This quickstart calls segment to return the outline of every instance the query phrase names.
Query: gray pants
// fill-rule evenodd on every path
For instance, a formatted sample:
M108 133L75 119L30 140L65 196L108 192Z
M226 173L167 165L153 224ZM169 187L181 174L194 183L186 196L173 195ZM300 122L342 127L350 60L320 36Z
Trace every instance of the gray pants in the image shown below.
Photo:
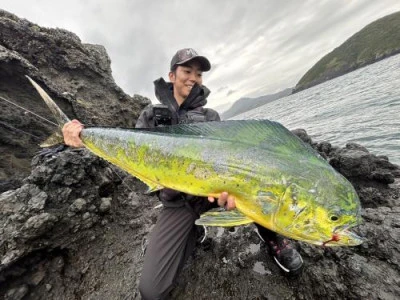
M150 241L147 247L139 287L142 298L146 300L155 299L167 299L175 285L177 277L182 269L184 264L191 254L196 243L197 235L196 225L194 223L200 214L217 205L211 204L205 198L192 201L190 206L186 201L182 206L174 207L164 207L151 234ZM276 236L275 233L258 225L260 233L264 238L270 236Z
M194 223L198 216L188 207L185 205L181 207L164 207L151 234L150 242L147 247L139 287L139 289L143 299L166 299L173 288L178 274L179 274L185 262L193 251L196 241L196 229Z

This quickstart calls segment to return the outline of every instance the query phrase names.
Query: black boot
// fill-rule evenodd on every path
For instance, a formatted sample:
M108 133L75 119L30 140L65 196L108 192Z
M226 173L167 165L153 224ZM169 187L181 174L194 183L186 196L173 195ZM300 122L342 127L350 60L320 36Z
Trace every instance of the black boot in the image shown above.
M299 252L295 249L290 241L277 234L276 233L257 224L257 232L262 241L263 241L267 244L270 255L272 256L279 267L284 271L286 275L298 275L302 271L303 265L303 260Z
M297 275L301 272L303 265L303 260L300 254L293 246L289 240L284 238L278 235L277 238L274 242L273 240L267 241L269 248L269 252L273 257L278 266L288 275Z

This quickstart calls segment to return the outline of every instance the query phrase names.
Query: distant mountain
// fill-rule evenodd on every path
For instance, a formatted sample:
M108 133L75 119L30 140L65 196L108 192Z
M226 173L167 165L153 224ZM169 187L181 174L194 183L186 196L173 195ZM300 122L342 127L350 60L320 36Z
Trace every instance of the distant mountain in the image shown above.
M220 115L229 109L232 105L231 103L226 103L213 107L212 108L217 111Z
M296 86L294 92L302 90L352 71L398 53L400 53L400 11L377 20L368 25L348 39L348 40L325 56L312 67L300 80Z
M293 89L288 88L284 90L275 94L267 95L256 98L241 98L235 102L230 108L221 114L221 118L224 120L245 112L261 106L268 103L291 94Z

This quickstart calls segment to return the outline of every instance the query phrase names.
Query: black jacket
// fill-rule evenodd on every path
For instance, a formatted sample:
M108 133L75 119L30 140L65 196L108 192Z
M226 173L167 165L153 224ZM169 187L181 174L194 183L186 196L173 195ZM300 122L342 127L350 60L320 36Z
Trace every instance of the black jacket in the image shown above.
M162 77L154 81L156 98L163 104L167 105L172 115L172 124L187 123L193 123L211 121L220 121L220 116L215 110L208 108L204 108L207 102L207 98L211 91L205 86L194 85L190 93L180 107L178 105L173 95L173 87L172 83L167 83ZM192 207L196 213L209 209L209 206L215 206L210 203L203 197L198 197L182 193L171 189L166 188L159 191L159 197L165 206L174 207L183 206L185 202L190 201ZM156 127L153 112L153 105L151 104L144 108L139 117L136 124L135 128L152 128Z
M161 104L167 105L172 115L172 124L187 123L193 123L205 121L220 121L220 116L215 110L208 108L204 108L207 102L207 98L211 91L205 86L194 85L190 93L180 107L173 96L172 83L166 82L162 77L154 81L155 89L155 93L157 98ZM153 128L156 126L153 114L153 105L151 104L144 108L139 117L136 124L135 128Z

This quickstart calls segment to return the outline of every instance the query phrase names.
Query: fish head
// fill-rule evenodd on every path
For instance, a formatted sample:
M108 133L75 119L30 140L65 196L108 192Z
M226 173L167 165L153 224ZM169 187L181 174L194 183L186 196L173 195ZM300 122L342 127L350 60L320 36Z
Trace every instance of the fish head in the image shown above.
M355 246L362 243L363 239L350 231L349 229L360 224L362 220L360 202L356 192L350 183L340 184L320 187L306 188L296 184L290 184L286 189L275 212L273 223L276 231L288 237L313 244L325 246Z

